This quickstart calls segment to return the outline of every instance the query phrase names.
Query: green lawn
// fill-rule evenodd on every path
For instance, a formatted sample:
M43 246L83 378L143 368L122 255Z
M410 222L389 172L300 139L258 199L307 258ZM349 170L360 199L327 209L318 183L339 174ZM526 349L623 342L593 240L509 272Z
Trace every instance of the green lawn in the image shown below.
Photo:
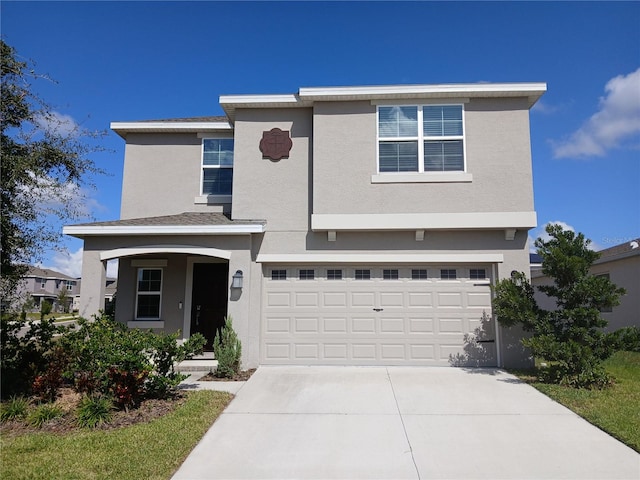
M56 322L60 321L64 321L79 318L77 314L69 313L52 313L44 316L46 320L53 318ZM30 312L26 314L28 320L40 320L42 314L34 312Z
M634 352L618 352L605 362L606 369L614 378L614 386L604 390L595 390L577 389L555 385L536 382L534 378L521 372L513 372L551 398L567 407L587 420L618 439L640 453L640 353Z
M170 414L149 423L108 431L85 431L64 435L44 434L32 434L0 439L2 467L2 479L115 479L124 480L159 479L166 480L170 478L229 402L232 396L224 392L206 391L190 392L186 403Z

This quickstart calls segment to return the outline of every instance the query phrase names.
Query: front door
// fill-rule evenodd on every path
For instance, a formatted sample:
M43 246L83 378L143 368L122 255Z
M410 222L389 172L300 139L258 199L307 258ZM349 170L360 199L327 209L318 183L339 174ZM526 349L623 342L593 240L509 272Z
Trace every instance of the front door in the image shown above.
M212 350L213 342L216 334L224 325L224 320L227 313L228 287L228 263L195 263L193 271L193 280L191 322L191 333L201 333L207 340L205 350Z

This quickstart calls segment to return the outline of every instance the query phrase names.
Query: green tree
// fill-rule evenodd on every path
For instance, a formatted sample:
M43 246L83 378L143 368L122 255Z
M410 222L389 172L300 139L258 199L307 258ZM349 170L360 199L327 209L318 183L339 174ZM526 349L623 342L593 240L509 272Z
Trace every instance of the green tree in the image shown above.
M56 299L58 304L62 307L63 311L63 313L68 313L69 307L70 297L68 293L68 290L66 286L63 286L60 290L58 294Z
M0 40L1 59L0 138L0 155L2 159L2 167L0 175L1 191L1 248L0 267L2 271L1 289L0 293L5 300L13 297L18 283L26 271L27 265L41 259L40 255L45 249L56 245L61 239L60 229L51 220L65 221L86 217L85 202L80 200L87 186L92 186L90 179L93 174L102 173L87 156L103 149L93 141L102 135L85 130L71 121L60 116L33 91L31 81L47 77L36 74L28 62L20 60L14 48Z
M538 253L542 258L542 272L553 280L553 285L536 287L542 292L556 300L557 309L548 311L539 307L534 297L534 289L523 272L514 272L511 278L499 281L495 287L494 310L500 323L507 326L519 324L525 331L532 332L531 337L523 339L522 343L531 350L534 356L550 362L549 368L543 370L544 380L582 387L604 387L609 381L601 362L614 353L618 344L618 334L604 331L608 323L600 314L602 309L618 305L625 290L616 286L607 277L590 275L590 268L600 254L589 249L590 241L582 234L564 230L558 225L548 225L546 229L551 238L546 241L538 238L535 243Z

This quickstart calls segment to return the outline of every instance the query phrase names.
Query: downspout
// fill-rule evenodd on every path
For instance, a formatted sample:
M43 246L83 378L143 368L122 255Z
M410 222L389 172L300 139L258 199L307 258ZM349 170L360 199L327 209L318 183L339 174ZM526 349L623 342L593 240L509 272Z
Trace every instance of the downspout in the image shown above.
M495 341L496 349L497 365L499 368L503 368L501 350L501 346L500 327L496 316L493 310L493 304L492 306L492 315L494 323L496 342ZM492 287L495 287L498 279L497 278L498 273L497 268L497 264L493 263L492 266ZM495 290L496 289L492 288L492 305L493 303L493 299L495 295Z

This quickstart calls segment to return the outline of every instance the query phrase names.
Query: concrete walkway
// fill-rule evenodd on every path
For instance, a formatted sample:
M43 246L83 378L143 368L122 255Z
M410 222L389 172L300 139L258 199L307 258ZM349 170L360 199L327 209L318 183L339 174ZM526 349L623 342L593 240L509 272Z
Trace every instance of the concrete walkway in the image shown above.
M500 370L408 367L262 367L238 390L235 398L175 474L174 479L476 479L621 479L638 480L640 476L640 455L534 389Z

